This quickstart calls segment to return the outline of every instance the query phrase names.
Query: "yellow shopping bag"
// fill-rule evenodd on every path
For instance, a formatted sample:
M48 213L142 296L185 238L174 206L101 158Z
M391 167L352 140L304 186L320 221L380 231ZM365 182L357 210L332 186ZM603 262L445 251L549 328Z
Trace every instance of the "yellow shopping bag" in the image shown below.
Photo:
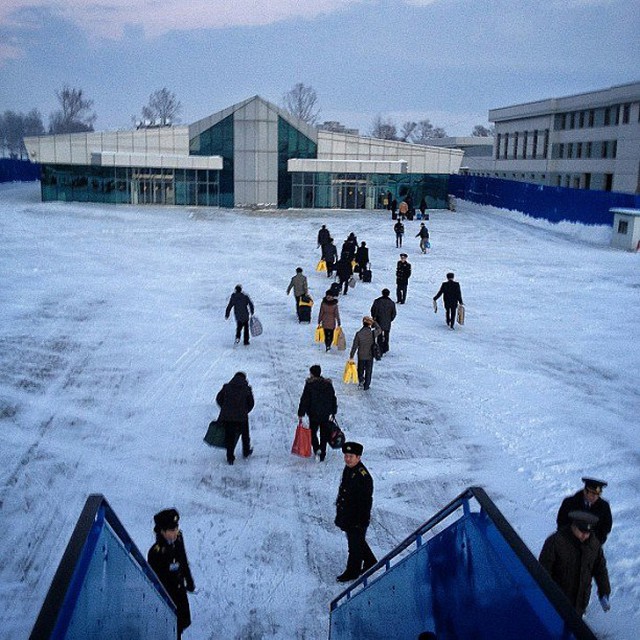
M343 381L347 384L351 383L356 384L359 382L358 378L357 367L355 361L350 359L345 365L343 376Z
M317 272L326 272L327 268L326 263L324 259L321 259L318 263L316 269Z
M319 342L320 343L324 342L324 331L323 327L319 325L316 329L315 332L315 342Z
M339 337L342 332L341 326L337 326L334 331L332 342L332 346L336 346L338 345Z

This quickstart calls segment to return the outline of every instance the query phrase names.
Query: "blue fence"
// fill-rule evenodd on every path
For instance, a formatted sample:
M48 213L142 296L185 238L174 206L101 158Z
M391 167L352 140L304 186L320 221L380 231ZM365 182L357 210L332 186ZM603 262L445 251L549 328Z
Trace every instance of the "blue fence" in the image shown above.
M440 640L456 640L467 638L478 640L596 640L593 634L482 489L472 486L410 536L393 551L331 603L330 640L416 640L421 632L431 632Z
M638 208L640 204L640 195L546 186L529 183L477 176L459 175L450 175L449 193L459 198L480 204L506 209L519 211L532 217L544 219L555 223L563 221L576 222L589 225L613 225L613 215L608 211L614 207L630 208Z
M117 638L129 638L163 640L174 640L177 636L177 622L175 606L103 496L95 494L89 497L66 549L31 634L30 640L111 640Z
M0 183L6 182L23 181L35 181L40 179L41 172L41 168L39 164L34 164L27 160L22 160L10 158L0 158Z

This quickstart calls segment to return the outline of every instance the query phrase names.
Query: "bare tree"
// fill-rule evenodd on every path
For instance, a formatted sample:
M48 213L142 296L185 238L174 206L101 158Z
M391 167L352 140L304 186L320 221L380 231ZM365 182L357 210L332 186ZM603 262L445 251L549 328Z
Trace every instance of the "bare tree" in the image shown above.
M142 108L142 118L146 120L150 120L154 123L159 120L161 124L170 124L173 122L179 122L179 117L182 110L182 105L174 93L169 91L166 87L151 93L148 104Z
M370 133L372 137L388 140L397 140L397 127L390 117L384 118L379 114L372 122L371 131Z
M434 127L428 118L418 122L412 134L412 142L423 145L428 144L430 139L446 137L446 133L444 129L440 127Z
M0 148L8 153L10 157L18 158L27 157L27 153L23 139L26 136L41 135L45 131L41 115L36 108L26 114L18 113L11 111L5 111L0 117Z
M50 115L49 132L53 134L60 133L68 133L92 131L97 115L92 110L93 104L93 100L89 100L83 97L83 90L79 89L71 88L65 85L62 90L55 93L61 105L60 110Z
M495 132L495 126L486 127L480 124L475 125L471 133L472 136L481 137L489 137L493 136Z
M413 121L406 121L402 126L401 132L399 137L401 141L406 142L410 142L412 139L413 133L416 127L417 127L417 123Z
M293 88L283 95L283 106L289 113L310 125L314 125L317 122L320 112L317 106L317 95L314 89L310 86L306 86L302 83L296 83Z

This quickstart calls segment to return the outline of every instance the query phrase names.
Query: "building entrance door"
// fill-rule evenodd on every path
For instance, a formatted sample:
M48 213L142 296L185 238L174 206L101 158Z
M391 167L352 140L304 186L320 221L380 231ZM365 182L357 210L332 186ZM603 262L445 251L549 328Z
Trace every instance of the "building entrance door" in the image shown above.
M362 180L335 180L333 186L333 195L334 207L342 209L351 209L364 208L366 203L366 181Z

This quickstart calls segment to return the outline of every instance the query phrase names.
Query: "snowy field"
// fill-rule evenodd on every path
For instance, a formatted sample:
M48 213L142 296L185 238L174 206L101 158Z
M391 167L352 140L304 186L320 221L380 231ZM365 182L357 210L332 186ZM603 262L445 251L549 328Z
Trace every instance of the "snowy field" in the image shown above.
M375 480L374 510L368 539L379 558L468 486L482 485L535 555L553 529L560 500L580 488L582 474L605 478L615 526L605 547L612 584L612 610L604 615L594 597L585 619L600 638L635 640L640 630L640 391L640 256L608 247L608 230L526 223L525 217L462 203L457 213L431 212L432 251L426 256L418 253L417 221L406 223L405 249L414 268L406 305L399 306L388 357L376 364L369 393L341 382L346 355L313 343L313 326L298 325L286 288L297 266L303 266L317 303L327 287L326 275L316 273L316 231L325 222L339 245L351 230L370 247L374 282L359 285L339 302L348 343L384 286L395 292L396 251L390 218L381 212L309 211L247 213L225 210L40 203L38 184L0 185L0 638L26 639L88 494L103 493L145 556L154 539L152 514L168 505L178 508L198 593L191 597L193 623L184 640L271 638L318 640L328 636L329 602L343 589L334 579L346 566L346 539L333 525L335 497L343 464L341 455L331 450L323 464L290 456L298 401L309 366L318 362L335 383L339 405L338 418L348 437L364 443L364 460ZM214 394L238 370L246 371L257 401L250 419L255 456L228 467L222 450L208 448L202 441L208 422L217 416ZM247 347L233 345L234 322L223 318L228 298L238 281L253 300L266 332ZM430 301L449 269L455 271L468 310L465 327L447 330L442 309L434 315Z

